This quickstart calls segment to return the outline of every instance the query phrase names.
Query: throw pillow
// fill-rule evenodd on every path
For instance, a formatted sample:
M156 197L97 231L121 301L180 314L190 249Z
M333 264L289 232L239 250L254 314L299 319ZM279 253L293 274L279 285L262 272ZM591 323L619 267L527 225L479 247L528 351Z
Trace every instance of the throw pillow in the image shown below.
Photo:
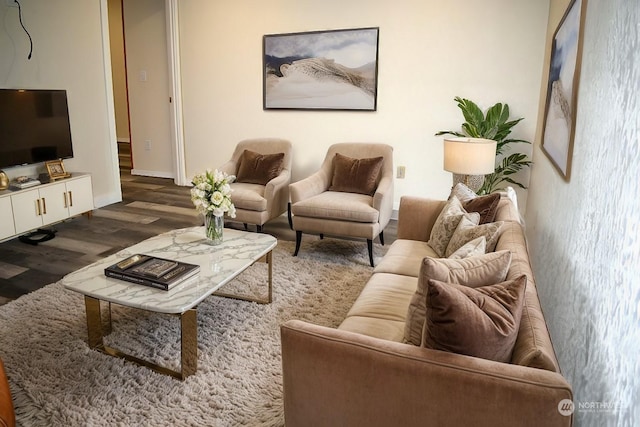
M422 332L425 320L426 311L425 298L427 286L430 279L455 283L471 287L476 287L501 282L505 280L511 261L512 253L508 250L505 250L462 259L445 259L425 257L422 262L418 279L418 285L409 305L405 322L404 342L420 346L422 339Z
M463 203L467 202L479 196L476 193L463 183L457 183L451 191L449 198L450 200L454 196L456 197Z
M500 194L496 193L493 193L488 195L476 197L463 203L463 208L468 212L476 212L480 214L480 219L479 224L482 224L494 222L497 212L498 206L500 199Z
M462 285L434 280L429 280L426 297L427 312L424 331L423 347L462 354L506 363L510 362L513 349L518 333L524 302L526 282L526 276L523 275L514 280L473 289Z
M427 243L440 257L444 257L448 244L460 221L467 212L463 208L458 198L454 196L446 203L436 220L431 230L430 237Z
M332 181L329 190L331 191L357 193L373 196L377 187L378 180L384 159L383 157L367 158L358 159L349 157L336 153L333 160L333 172Z
M486 239L483 235L467 243L461 247L448 257L446 258L453 259L457 259L468 258L466 257L481 255L486 253Z
M239 160L239 165L236 180L238 182L265 185L271 180L279 175L283 168L284 153L268 154L261 154L245 149Z
M452 254L465 244L481 236L486 237L486 251L491 252L494 250L504 222L500 221L479 225L467 216L463 216L458 226L452 236L445 251L445 256L449 257Z

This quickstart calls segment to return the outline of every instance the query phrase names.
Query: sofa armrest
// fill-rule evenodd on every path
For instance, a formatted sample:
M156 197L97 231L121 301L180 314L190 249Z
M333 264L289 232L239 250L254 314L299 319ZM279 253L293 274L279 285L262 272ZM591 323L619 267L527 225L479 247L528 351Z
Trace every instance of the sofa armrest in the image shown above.
M319 194L327 190L329 186L329 178L323 170L320 170L306 178L291 184L290 183L289 189L292 204L302 201Z
M383 340L345 331L319 326L292 319L281 326L285 420L287 427L353 425L380 426L398 425L407 426L463 426L571 426L573 416L562 416L558 410L558 403L564 399L572 399L571 387L560 374L538 369L506 364Z
M13 406L11 393L2 360L0 360L0 426L5 427L15 427L15 414Z
M401 197L398 215L398 222L397 239L403 239L423 241L428 241L430 236L431 230L438 216L446 203L445 201L408 196Z

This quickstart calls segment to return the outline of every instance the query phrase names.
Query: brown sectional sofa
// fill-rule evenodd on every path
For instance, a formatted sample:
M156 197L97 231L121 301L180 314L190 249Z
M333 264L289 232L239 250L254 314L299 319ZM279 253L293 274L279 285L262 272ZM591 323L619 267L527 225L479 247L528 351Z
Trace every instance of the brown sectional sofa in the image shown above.
M399 211L398 238L391 246L340 326L336 330L292 319L281 327L285 414L286 426L571 426L574 418L560 414L558 408L561 401L572 398L571 387L561 374L540 305L530 264L523 230L517 209L506 196L500 200L496 220L505 222L495 250L511 250L512 258L507 280L526 274L527 278L525 304L511 363L503 363L425 348L402 343L408 305L416 289L422 258L436 255L427 244L431 229L445 202L412 197L402 197Z

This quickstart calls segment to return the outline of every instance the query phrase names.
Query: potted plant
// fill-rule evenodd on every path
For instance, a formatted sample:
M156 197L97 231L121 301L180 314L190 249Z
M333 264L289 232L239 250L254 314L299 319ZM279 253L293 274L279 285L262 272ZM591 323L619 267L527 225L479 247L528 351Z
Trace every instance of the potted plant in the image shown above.
M456 96L454 99L461 110L465 120L462 126L462 132L447 130L437 132L435 136L448 135L454 135L460 137L467 137L491 139L497 141L496 158L496 167L494 172L485 176L483 183L477 192L479 194L487 194L503 188L501 184L505 182L515 185L526 190L524 185L514 180L512 176L524 168L530 166L532 162L528 159L526 154L521 153L503 154L507 146L512 143L531 143L527 140L507 138L514 126L524 119L522 118L509 121L509 108L508 104L497 103L488 109L485 115L479 107L472 101Z

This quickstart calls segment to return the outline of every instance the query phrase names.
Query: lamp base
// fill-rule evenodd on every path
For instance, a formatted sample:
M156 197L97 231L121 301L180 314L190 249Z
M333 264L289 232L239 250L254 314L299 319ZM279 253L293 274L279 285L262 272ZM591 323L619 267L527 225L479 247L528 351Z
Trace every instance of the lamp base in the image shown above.
M484 175L469 175L457 174L453 174L453 188L456 184L460 183L464 184L473 191L477 193L477 192L481 187L484 181Z

